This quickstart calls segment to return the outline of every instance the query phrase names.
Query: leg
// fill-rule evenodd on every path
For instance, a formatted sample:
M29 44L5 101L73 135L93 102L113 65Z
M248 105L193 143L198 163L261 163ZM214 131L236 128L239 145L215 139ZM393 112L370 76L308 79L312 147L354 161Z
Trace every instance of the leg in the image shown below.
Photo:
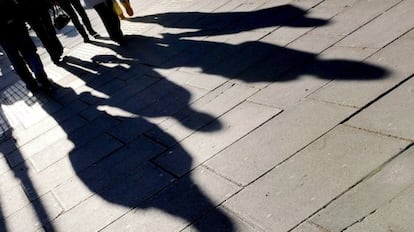
M79 0L70 0L70 2L74 8L78 13L81 18L83 23L87 29L90 35L95 36L97 35L96 31L93 29L90 21L87 15L85 10L81 4Z
M30 24L47 51L51 57L52 61L55 63L59 62L61 55L62 57L63 51L63 47L56 35L56 33L55 29L52 24L51 20L47 12L46 15L39 16L39 20L32 20L28 23Z
M83 38L85 42L88 42L89 40L88 36L83 26L80 22L76 13L71 4L67 1L58 1L60 6L69 16L75 27L79 33Z
M42 62L39 56L36 51L36 48L33 49L34 44L27 33L27 38L26 36L22 37L23 38L19 40L17 45L19 46L20 53L23 58L30 68L34 74L37 80L41 83L43 87L47 88L51 88L51 84L44 70L44 67Z
M112 8L112 0L108 0L104 3L100 3L94 7L98 14L102 20L107 31L111 39L119 43L121 43L123 39L123 34L120 27L120 22L118 17L115 13Z
M37 83L35 79L34 79L18 49L19 45L23 42L19 42L23 36L19 35L9 39L5 39L0 41L4 51L8 57L14 69L21 79L26 84L27 88L33 91L37 89ZM25 45L26 47L33 46L31 49L36 49L31 39L28 44ZM16 30L20 30L15 27L16 29L14 32L17 34L19 34Z

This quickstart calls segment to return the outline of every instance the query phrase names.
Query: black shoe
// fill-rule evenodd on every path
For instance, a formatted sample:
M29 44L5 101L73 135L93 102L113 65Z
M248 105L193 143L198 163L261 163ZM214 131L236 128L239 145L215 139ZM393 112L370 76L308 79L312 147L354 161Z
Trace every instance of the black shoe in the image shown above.
M97 38L100 36L96 31L93 31L89 33L92 37Z
M46 92L51 92L55 90L56 88L56 84L53 82L49 80L48 82L41 82L40 85L40 90L42 90Z
M60 65L62 61L60 56L58 57L53 57L51 58L53 63L54 63L54 64L59 66Z
M30 92L35 93L39 92L40 89L38 85L36 84L26 84L26 87Z

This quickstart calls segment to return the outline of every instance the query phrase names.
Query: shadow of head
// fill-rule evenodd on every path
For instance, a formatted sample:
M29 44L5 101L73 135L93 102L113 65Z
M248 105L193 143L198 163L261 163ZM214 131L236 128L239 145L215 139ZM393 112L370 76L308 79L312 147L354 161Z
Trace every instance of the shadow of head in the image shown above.
M360 62L347 60L321 60L311 68L313 70L310 72L324 79L330 79L353 80L376 80L380 79L385 78L389 75L389 71L381 67L367 63Z

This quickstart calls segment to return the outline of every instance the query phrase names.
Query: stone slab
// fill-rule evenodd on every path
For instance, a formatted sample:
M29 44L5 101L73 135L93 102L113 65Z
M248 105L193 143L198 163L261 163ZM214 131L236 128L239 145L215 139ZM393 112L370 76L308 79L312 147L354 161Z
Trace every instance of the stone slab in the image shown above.
M217 130L215 124L213 129L209 130L208 126L204 129L207 133L199 132L190 136L185 139L178 145L174 147L153 161L162 167L178 176L182 176L189 171L207 160L226 147L230 145L281 111L280 109L269 107L247 102L244 102L219 118L218 117L219 122L222 126L220 130Z
M403 153L383 167L373 176L359 184L334 201L310 219L310 221L323 227L330 231L342 231L352 225L361 221L370 214L386 205L403 191L414 184L414 148L412 147Z
M412 223L414 219L414 203L413 199L414 191L414 186L410 186L409 188L402 192L399 196L394 199L390 200L390 202L366 218L362 222L355 224L346 230L346 232L369 231L383 232L390 231L414 231L414 224Z
M174 119L167 120L159 124L157 128L146 132L146 134L155 140L167 145L171 146L189 136L204 126L210 123L218 117L230 110L242 102L256 91L255 89L243 86L228 83L207 94L192 104L187 108L178 113ZM216 122L216 126L220 126L220 122Z
M340 35L345 36L367 23L379 15L399 2L401 0L382 0L378 1L362 0L351 4L350 3L348 7L331 19L332 22L335 22L322 27L317 28L311 32L322 35Z
M292 155L334 127L341 121L354 112L354 109L315 101L305 101L292 108L285 111L280 114L221 152L206 163L206 165L222 175L234 181L243 185L248 184Z
M321 79L316 76L308 74L303 74L296 70L291 73L285 75L289 76L293 76L292 81L278 82L273 83L267 86L251 97L247 100L260 104L262 104L280 108L285 109L298 103L306 99L304 98L309 95L323 86L330 81L325 79Z
M42 223L46 224L50 220L56 218L63 210L59 204L51 193L47 193L47 194L36 200L32 204L25 207L21 209L14 214L6 218L6 226L8 230L13 231L25 232L26 231L38 231L42 229ZM43 210L47 215L41 215ZM37 209L33 208L36 204ZM42 210L39 208L44 208Z
M150 165L146 165L143 169L139 169L131 176L122 181L115 182L113 186L110 186L102 192L100 191L83 201L78 205L61 215L57 219L53 221L53 225L60 230L67 230L67 228L75 229L78 231L97 231L103 228L117 219L141 202L162 189L171 182L171 177L155 168Z
M291 229L323 207L333 199L365 177L397 154L409 144L405 141L399 140L366 132L343 126L339 126L310 145L290 159L280 165L227 201L224 205L239 215L248 219L268 231L286 231Z
M337 45L341 46L356 47L364 48L366 47L371 48L375 48L379 49L391 42L413 28L412 22L414 19L412 12L414 9L414 2L410 1L402 1L397 5L385 12L377 18L367 24L363 27L359 29L338 43Z
M388 94L349 120L346 124L365 129L399 137L411 140L414 140L414 128L406 125L411 125L412 121L412 116L414 113L414 100L413 96L414 88L414 78L412 78Z
M213 208L215 207L239 190L239 187L207 170L201 167L193 171L190 175L186 176L161 192L156 196L140 205L135 209L122 217L113 223L102 231L111 231L115 230L128 231L135 231L139 230L146 231L179 231L183 229L193 221L208 212L217 213L217 216L224 222L231 222L231 218L223 211L219 208Z
M403 80L410 76L414 71L411 61L414 57L414 52L409 48L414 39L407 37L402 37L380 51L363 62L361 67L361 71L357 71L349 69L344 71L343 77L333 81L310 96L312 98L335 103L340 104L357 107L362 107L380 95L393 87Z
M130 179L137 180L134 176L141 175L141 181L150 181L149 176L154 176L153 170L145 165L146 161L163 151L165 149L157 144L143 137L141 137L110 155L95 165L79 173L52 190L63 207L67 210L72 208L88 198L97 192L105 192L105 189L114 188L121 183L131 182ZM145 174L150 175L146 178ZM137 192L137 193L142 192L142 190Z
M261 230L257 227L248 223L242 219L238 217L224 207L218 207L217 211L215 210L211 213L208 214L195 223L197 225L191 225L183 230L181 231L186 232L209 231L222 231L220 232L229 231L252 232L260 232ZM223 220L222 216L218 211L222 211L231 217L231 221Z

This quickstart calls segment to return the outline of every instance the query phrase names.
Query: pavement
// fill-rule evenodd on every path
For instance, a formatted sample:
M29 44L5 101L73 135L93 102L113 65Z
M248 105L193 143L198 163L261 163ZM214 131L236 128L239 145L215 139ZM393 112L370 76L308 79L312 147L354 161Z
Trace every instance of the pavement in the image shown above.
M60 87L52 94L31 94L18 79L3 87L1 95L0 194L0 231L204 231L379 232L383 231L414 232L414 77L414 0L160 0L132 1L135 14L121 23L128 42L120 46L110 41L101 22L94 11L88 10L93 26L102 36L86 45L71 24L57 34L65 47L65 62L60 67L53 64L34 36L49 77ZM2 79L16 76L2 56Z

